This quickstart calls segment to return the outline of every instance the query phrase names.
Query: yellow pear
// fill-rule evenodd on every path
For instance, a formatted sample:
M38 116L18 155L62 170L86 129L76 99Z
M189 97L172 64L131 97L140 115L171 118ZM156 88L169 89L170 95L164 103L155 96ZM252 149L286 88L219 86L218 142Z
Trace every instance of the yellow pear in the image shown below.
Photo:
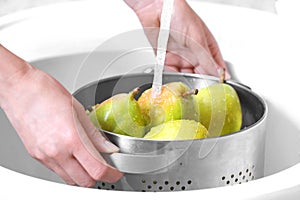
M194 96L196 100L198 106L199 116L199 121L208 129L210 137L222 136L228 134L241 130L242 120L242 111L238 95L233 87L228 84L224 83L216 83L204 88L199 90L198 94Z
M143 137L145 133L145 126L146 124L140 109L139 105L135 99L135 95L139 92L139 89L135 89L129 93L123 93L117 94L99 104L95 105L92 109L92 111L88 113L88 115L95 126L104 130L120 134L136 137Z
M145 139L160 140L186 140L201 139L206 138L206 137L208 133L206 128L200 123L193 120L172 120L174 121L169 121L159 125L151 128L151 129L144 137Z
M162 86L160 94L153 98L152 97L152 88L148 89L149 90L144 91L138 100L142 113L148 121L148 131L151 127L173 120L186 119L193 120L198 120L197 112L195 112L195 106L194 99L192 94L197 92L197 90L193 90L191 91L189 87L185 84L181 82L171 82Z

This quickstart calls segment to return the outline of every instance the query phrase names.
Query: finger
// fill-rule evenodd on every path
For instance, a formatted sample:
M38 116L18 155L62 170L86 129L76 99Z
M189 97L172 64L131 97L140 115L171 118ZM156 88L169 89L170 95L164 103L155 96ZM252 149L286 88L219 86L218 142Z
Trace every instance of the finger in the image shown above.
M90 176L95 180L100 180L106 182L110 182L110 183L118 181L123 175L123 174L116 169L107 164L105 161L100 158L97 158L94 154L92 157L91 153L84 148L81 148L81 149L75 152L74 151L74 156L80 163Z
M38 160L51 170L55 172L58 176L64 180L64 182L65 182L70 185L75 185L76 183L68 174L62 167L55 162L52 161Z
M218 72L217 70L218 66L217 65L211 57L211 56L206 53L202 52L203 53L198 54L199 64L195 69L195 72L199 73L204 74L215 76L218 76Z
M183 56L189 59L184 59L188 61L193 64L192 65L196 67L202 68L204 69L200 69L194 71L201 72L201 74L205 74L217 76L218 75L218 71L217 70L218 66L213 57L209 48L208 42L204 31L203 30L199 30L201 34L194 35L184 36L182 40L188 50L188 51L185 52L190 52L191 55L183 55L185 54L180 53L179 55ZM197 30L200 28L198 27L203 27L207 29L204 23L201 20L201 22L197 27L191 28L193 30ZM197 23L190 25L195 27Z
M98 151L107 153L111 153L118 152L119 150L119 148L106 139L100 132L93 124L90 120L86 114L84 109L82 105L75 99L73 101L74 106L78 119L85 131L88 136Z
M172 51L173 52L169 52L169 50L166 55L165 65L171 66L175 66L179 68L193 68L195 66L196 62L190 62L191 58L190 60L187 56L182 55L185 53L176 52L176 53ZM195 64L192 64L193 63Z
M170 34L171 34L168 43L167 49L166 62L170 65L174 65L174 63L179 63L182 68L183 67L186 67L197 66L199 62L197 58L198 51L194 51L189 45L193 44L197 47L199 46L193 39L188 36L181 33L182 32L171 31Z
M94 180L99 180L107 182L115 182L121 178L123 174L116 169L106 163L106 162L100 155L98 151L94 146L86 134L84 129L77 118L75 118L77 127L78 135L81 141L80 143L76 145L76 147L73 151L73 155L87 172Z
M91 178L91 177L83 168L74 158L74 157L67 152L65 153L62 152L57 156L54 157L44 156L47 155L42 153L41 155L45 155L43 156L39 156L38 160L61 177L67 184L72 185L77 185L85 187L91 187L95 184L95 180Z
M166 65L164 68L165 71L174 72L179 72L179 68L174 66L170 66Z
M194 70L191 68L183 68L182 67L181 72L186 73L194 73Z
M181 68L173 66L165 66L164 70L170 72L176 72L191 73L195 73L193 68Z
M196 67L194 70L195 73L200 74L207 74L207 72L201 67Z
M218 66L214 60L207 45L206 41L198 41L198 43L190 38L187 37L186 42L189 49L181 50L176 50L176 53L172 51L172 55L166 54L169 56L166 61L168 65L170 65L177 66L180 70L182 72L187 72L211 75L217 76L218 74L217 68Z
M210 53L219 67L221 67L225 69L227 69L227 67L222 56L221 52L217 43L217 42L212 34L208 28L206 26L205 31L205 32L207 40L207 45L210 52Z
M64 169L64 172L68 175L66 176L72 177L72 181L76 183L78 185L84 187L92 187L95 185L95 181L86 171L73 156L71 156L59 161L59 164L61 169Z
M230 75L228 71L227 65L226 64L221 53L221 51L216 40L213 35L207 27L206 25L204 29L204 30L207 40L207 44L209 51L217 65L217 67L221 67L221 68L225 69L225 79L230 79L231 76Z

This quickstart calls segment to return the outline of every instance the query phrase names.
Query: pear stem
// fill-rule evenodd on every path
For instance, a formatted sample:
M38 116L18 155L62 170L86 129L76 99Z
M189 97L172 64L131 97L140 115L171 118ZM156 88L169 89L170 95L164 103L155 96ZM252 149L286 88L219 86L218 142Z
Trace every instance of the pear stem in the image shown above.
M198 89L192 89L194 90L190 90L182 94L182 97L186 97L192 95L197 95L198 93Z
M86 110L90 112L92 112L94 110L92 106L88 105L90 106L87 106Z
M134 89L131 91L131 97L134 98L135 98L136 95L140 92L140 88L138 87Z
M223 68L219 68L218 71L220 76L219 79L219 83L224 83L225 79L225 69Z

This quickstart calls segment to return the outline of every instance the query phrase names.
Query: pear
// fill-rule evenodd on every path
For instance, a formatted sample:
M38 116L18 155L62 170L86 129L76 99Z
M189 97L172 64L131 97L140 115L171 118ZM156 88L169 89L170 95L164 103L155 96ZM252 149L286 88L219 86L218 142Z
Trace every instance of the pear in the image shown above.
M144 137L145 139L160 140L186 140L201 139L206 138L206 137L208 133L206 128L200 123L193 120L176 120L172 121L169 121L159 125L151 128L151 129Z
M221 136L239 131L241 129L242 121L242 111L240 101L238 95L233 87L228 84L224 83L222 76L219 83L215 83L207 87L200 89L197 95L193 96L196 100L198 107L197 109L199 113L199 121L207 128L209 133L209 137Z
M152 97L152 88L148 89L149 90L144 91L138 100L142 113L147 120L148 126L148 131L151 127L173 120L186 119L195 120L199 119L195 110L194 98L192 97L192 93L197 93L197 90L193 90L191 91L187 85L181 82L171 82L162 86L160 94L153 98Z
M93 124L97 127L104 130L120 134L125 135L136 137L143 137L145 133L145 124L146 126L145 120L141 112L139 105L135 99L135 97L139 92L138 88L128 93L123 93L117 94L99 104L92 107L92 111L88 113L88 115Z

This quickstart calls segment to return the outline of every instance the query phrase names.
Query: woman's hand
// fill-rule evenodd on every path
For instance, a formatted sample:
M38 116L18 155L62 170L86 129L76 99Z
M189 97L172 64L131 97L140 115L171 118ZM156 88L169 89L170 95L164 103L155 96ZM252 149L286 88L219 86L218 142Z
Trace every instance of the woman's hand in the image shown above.
M0 104L13 126L16 130L26 148L31 156L35 158L54 171L68 184L89 187L93 186L98 179L107 182L114 182L121 178L122 174L117 170L106 163L99 153L99 151L109 153L118 151L118 148L104 138L98 130L93 125L88 118L82 105L59 83L47 74L33 67L8 51L1 47L2 59L0 64L9 67L19 69L11 76L6 79L5 87L0 87Z
M174 0L174 7L171 21L170 34L165 64L167 70L186 72L206 74L219 76L217 68L220 67L227 69L221 54L217 43L213 36L205 24L200 18L192 9L185 0ZM152 45L156 48L156 43L158 34L158 30L153 32L151 28L160 26L160 17L162 10L163 0L145 0L141 1L137 0L124 0L135 12L139 18ZM203 48L207 52L203 54ZM228 72L225 77L229 78Z

